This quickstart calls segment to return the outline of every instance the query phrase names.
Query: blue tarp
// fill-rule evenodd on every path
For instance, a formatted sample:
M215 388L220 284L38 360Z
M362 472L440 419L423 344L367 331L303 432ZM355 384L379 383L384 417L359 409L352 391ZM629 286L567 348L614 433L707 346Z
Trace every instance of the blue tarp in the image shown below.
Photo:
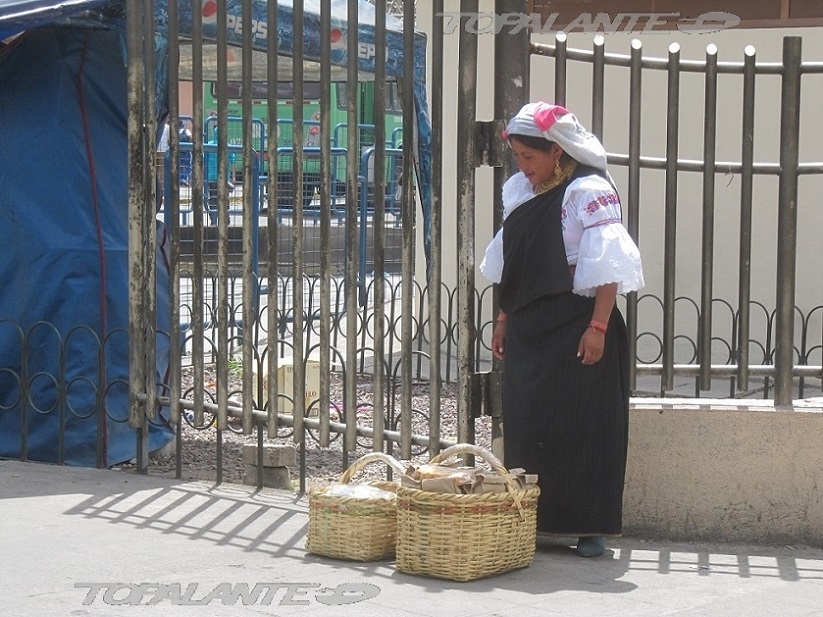
M129 460L136 455L136 435L128 425L128 324L128 216L126 67L123 56L122 31L112 30L44 27L26 32L0 51L0 226L3 230L0 313L0 455L57 463L62 449L67 464L94 466L98 460L98 434L101 438L100 460L105 466ZM168 269L161 244L158 249L158 330L169 331L170 310ZM159 448L174 435L162 415L150 432L149 449ZM167 337L159 341L157 375L164 379L169 350ZM100 401L105 402L105 423L94 410ZM62 444L59 426L66 427Z

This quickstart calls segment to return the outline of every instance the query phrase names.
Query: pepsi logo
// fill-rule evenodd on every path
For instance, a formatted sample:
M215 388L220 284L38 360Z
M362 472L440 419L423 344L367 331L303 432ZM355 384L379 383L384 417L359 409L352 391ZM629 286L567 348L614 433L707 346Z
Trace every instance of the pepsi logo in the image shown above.
M339 29L330 29L330 38L331 58L332 62L338 63L343 61L346 57L346 41L343 32Z
M218 3L214 0L205 0L202 5L201 15L203 23L216 23L218 10Z

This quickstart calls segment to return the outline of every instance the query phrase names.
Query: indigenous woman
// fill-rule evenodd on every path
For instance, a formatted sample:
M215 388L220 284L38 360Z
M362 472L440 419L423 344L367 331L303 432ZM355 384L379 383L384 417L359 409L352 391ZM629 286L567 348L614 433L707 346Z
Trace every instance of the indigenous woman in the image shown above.
M508 125L505 134L519 169L503 186L504 224L487 249L480 271L498 285L500 309L492 340L492 353L503 362L504 453L506 466L538 474L541 493L538 509L538 533L578 537L576 551L583 557L603 555L606 538L622 534L622 502L628 439L629 372L628 341L624 320L616 305L616 295L639 290L644 286L640 253L622 223L620 199L607 169L606 152L597 138L583 128L574 115L562 107L541 102L525 105Z

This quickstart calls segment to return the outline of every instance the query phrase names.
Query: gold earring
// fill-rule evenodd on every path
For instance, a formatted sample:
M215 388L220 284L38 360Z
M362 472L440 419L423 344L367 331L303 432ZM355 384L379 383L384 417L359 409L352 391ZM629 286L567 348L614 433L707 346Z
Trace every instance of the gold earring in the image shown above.
M559 177L562 173L562 171L561 167L559 163L559 159L555 160L554 172L555 176Z

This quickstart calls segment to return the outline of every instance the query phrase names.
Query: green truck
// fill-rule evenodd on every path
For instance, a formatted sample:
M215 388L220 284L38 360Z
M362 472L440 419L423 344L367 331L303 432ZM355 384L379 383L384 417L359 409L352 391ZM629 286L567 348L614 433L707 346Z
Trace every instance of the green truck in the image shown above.
M254 149L263 153L263 173L268 174L271 167L265 159L269 137L274 134L277 140L278 206L292 204L294 183L294 144L293 140L294 110L294 88L292 82L279 82L277 88L277 125L272 132L268 126L268 83L254 81L252 91L253 129ZM309 207L320 186L320 148L322 144L320 99L321 83L308 81L303 84L303 205ZM347 84L343 82L331 82L330 133L328 137L332 151L332 196L344 195L346 190L347 116ZM375 143L375 99L373 82L360 82L358 86L358 168L361 154ZM402 115L400 94L396 82L387 82L385 90L385 136L387 149L400 149L402 145ZM242 145L242 83L230 81L227 85L228 138L231 145ZM207 117L204 126L204 138L207 143L216 142L217 126L217 99L216 82L205 82L204 87L204 112ZM241 162L238 158L233 165L233 173L243 172ZM360 176L370 178L368 170L357 169ZM388 166L393 170L398 166L390 160Z

